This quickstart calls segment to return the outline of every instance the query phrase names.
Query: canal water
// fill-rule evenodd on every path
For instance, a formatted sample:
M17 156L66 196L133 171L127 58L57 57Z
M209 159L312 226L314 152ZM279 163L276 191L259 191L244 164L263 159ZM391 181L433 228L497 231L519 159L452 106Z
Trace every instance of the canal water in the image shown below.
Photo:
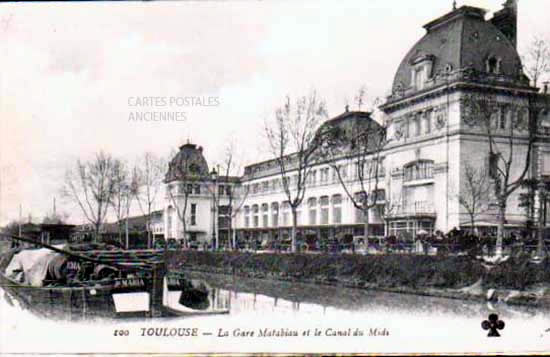
M171 319L135 320L74 321L41 319L12 301L9 305L4 298L0 298L0 352L88 352L101 353L124 352L157 352L161 353L184 352L326 352L362 353L367 352L394 352L399 353L419 351L444 353L465 352L521 351L528 352L547 351L550 347L550 316L546 310L476 302L286 282L257 280L221 275L191 273L190 277L197 283L205 284L209 290L209 309L228 309L228 314ZM506 324L499 338L488 338L480 324L494 312ZM181 292L171 291L168 297L168 304L177 308Z

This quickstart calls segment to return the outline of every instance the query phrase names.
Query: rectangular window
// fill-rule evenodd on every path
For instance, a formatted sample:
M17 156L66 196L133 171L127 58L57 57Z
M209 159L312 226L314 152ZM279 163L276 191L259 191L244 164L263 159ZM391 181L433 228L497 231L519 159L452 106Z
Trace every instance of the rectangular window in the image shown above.
M225 186L223 185L219 185L218 188L218 195L220 196L224 195L225 191Z
M334 224L338 224L342 223L342 206L341 208L342 202L342 195L338 194L336 194L332 196L333 215L332 218Z
M195 185L195 193L196 195L200 195L201 191L201 187L198 183L198 185Z
M431 125L432 125L431 121L432 111L430 110L424 114L424 123L425 133L427 134L431 133Z
M425 74L425 70L424 66L420 66L420 67L414 70L414 81L416 89L419 90L423 89L425 81L426 81Z
M342 210L341 206L334 206L333 209L333 223L336 224L341 224L342 222Z
M197 205L194 203L192 203L191 206L191 215L190 224L192 225L196 225L196 221Z
M506 129L506 116L507 112L505 108L500 108L500 129Z
M329 181L329 168L324 168L320 170L320 182L325 183Z
M282 206L283 214L283 220L282 225L284 226L288 226L290 221L289 217L290 215L290 206L288 201L284 201Z
M311 198L308 200L309 214L309 224L312 225L316 225L317 223L317 202L316 198Z
M420 136L421 134L421 119L419 115L417 115L414 120L414 124L415 128L414 127L415 132L415 136Z

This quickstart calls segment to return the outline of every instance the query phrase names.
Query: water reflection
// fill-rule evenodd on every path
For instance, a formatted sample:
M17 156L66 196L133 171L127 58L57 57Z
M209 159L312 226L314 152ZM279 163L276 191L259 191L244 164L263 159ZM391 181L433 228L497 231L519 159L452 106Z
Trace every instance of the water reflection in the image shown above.
M546 313L547 309L519 306L513 306L502 303L489 303L481 301L473 301L394 293L289 282L279 281L269 281L257 279L247 279L238 277L193 272L188 274L191 278L207 283L210 293L209 297L211 305L220 309L229 309L231 315L237 315L249 312L257 312L307 314L324 315L330 313L348 312L356 314L377 314L387 312L402 312L408 315L412 314L421 315L451 315L467 317L475 317L484 316L496 311L504 317L532 317L540 313Z
M194 285L205 285L208 296L208 301L203 308L193 310L182 304L182 291L168 291L164 300L165 305L177 310L189 312L188 316L195 315L203 315L218 311L229 310L229 316L236 317L246 314L268 314L272 316L290 314L314 317L347 313L357 316L378 316L396 312L405 316L415 315L420 316L439 315L469 317L487 316L490 312L496 312L504 318L522 318L545 314L548 310L530 307L510 306L502 303L490 304L485 302L460 300L375 291L279 281L272 281L211 274L189 272L188 277ZM91 315L90 310L83 314L81 306L77 306L79 314L66 310L74 304L66 305L62 300L45 306L37 301L20 301L20 298L6 291L2 293L0 309L4 306L15 311L29 310L34 314L51 319L88 320L97 317Z

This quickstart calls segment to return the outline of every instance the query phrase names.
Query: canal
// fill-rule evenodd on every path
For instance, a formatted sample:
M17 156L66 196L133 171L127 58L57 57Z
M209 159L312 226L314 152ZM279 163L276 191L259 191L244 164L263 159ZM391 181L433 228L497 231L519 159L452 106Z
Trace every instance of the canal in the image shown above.
M4 298L0 298L1 336L0 344L2 351L11 352L89 352L248 352L409 352L413 351L442 352L487 351L502 350L542 351L550 348L550 317L547 311L535 308L411 295L277 281L271 281L201 273L188 273L193 282L205 284L210 289L208 309L229 309L229 314L163 320L55 321L38 318L12 301L9 305ZM480 324L492 313L496 313L505 324L501 339L489 339ZM196 329L197 337L169 337L170 329ZM181 292L171 291L168 296L168 305L178 305ZM115 331L127 331L128 336L115 336ZM29 336L33 336L33 346L27 343Z

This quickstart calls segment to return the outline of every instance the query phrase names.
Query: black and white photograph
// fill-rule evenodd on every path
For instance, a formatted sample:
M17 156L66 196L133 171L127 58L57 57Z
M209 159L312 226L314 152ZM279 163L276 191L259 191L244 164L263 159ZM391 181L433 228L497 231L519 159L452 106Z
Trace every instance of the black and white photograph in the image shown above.
M550 2L543 0L169 0L123 1L6 1L0 5L0 355L196 355L489 354L547 354L550 347Z

